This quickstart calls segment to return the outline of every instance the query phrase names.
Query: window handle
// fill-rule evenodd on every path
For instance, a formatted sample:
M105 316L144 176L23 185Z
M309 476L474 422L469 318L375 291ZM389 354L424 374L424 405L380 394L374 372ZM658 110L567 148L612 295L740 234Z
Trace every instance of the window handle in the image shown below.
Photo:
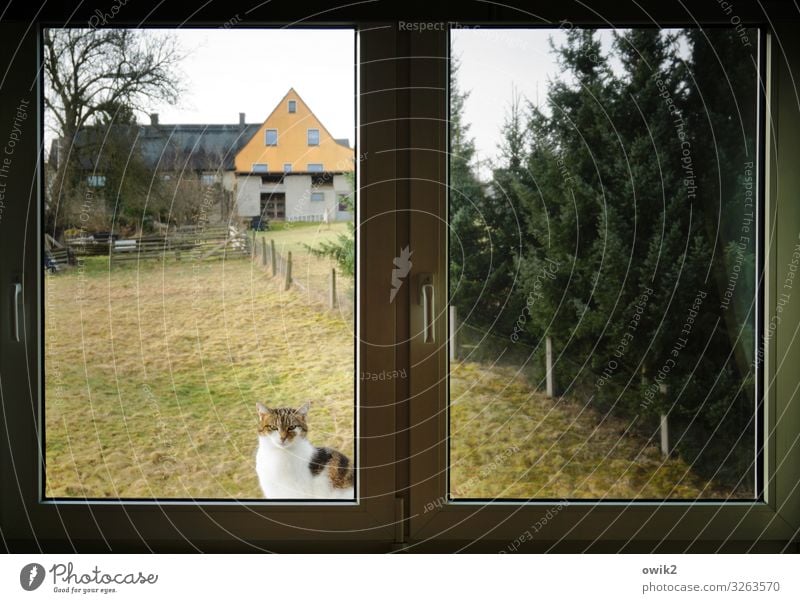
M420 296L423 309L423 343L435 343L435 333L433 320L435 315L435 294L432 275L428 274L423 274L420 280Z
M20 305L22 289L21 283L13 283L11 287L12 293L12 307L13 327L14 339L17 343L21 341L20 330L20 326L21 310Z

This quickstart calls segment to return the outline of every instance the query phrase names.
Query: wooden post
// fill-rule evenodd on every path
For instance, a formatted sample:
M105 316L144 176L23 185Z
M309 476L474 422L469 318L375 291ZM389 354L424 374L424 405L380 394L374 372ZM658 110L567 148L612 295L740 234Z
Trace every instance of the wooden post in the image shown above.
M256 253L256 232L257 231L253 230L252 239L252 256L254 260Z
M450 361L454 361L458 359L457 327L457 310L455 306L449 306L449 321L450 337L449 341L450 345L449 354Z
M292 253L290 250L287 254L286 264L285 279L284 289L287 290L290 288L292 280L291 271L292 273Z
M267 263L267 249L266 242L264 238L261 239L262 262L262 266L266 267Z
M660 441L662 457L667 458L670 454L669 435L668 414L660 414ZM668 392L668 386L662 383L659 387L659 390L662 396L666 396Z
M336 275L335 268L332 268L330 278L330 295L329 304L331 309L337 308L338 303L336 292Z
M546 336L546 343L546 395L551 398L555 397L555 388L553 372L553 363L552 340L550 336Z
M276 259L275 244L273 239L271 239L270 242L271 269L273 278L277 273L277 264Z

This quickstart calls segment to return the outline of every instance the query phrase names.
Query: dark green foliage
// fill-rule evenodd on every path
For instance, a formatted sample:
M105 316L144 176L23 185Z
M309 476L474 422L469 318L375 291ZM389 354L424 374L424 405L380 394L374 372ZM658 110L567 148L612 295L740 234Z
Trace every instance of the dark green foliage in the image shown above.
M355 228L353 222L347 223L348 231L345 233L339 233L335 241L324 241L313 247L305 244L304 247L313 255L317 257L333 259L345 275L353 276L355 272Z
M755 167L749 174L744 166L755 157L756 79L754 49L744 47L734 32L720 30L665 33L656 29L637 29L616 35L609 55L594 30L568 30L564 45L554 49L562 75L550 84L543 109L529 104L523 113L514 98L505 126L501 158L490 185L482 188L469 163L474 152L462 117L465 94L455 91L451 108L452 183L459 183L451 196L451 272L454 297L463 317L465 308L480 308L467 321L537 348L540 363L544 337L552 337L556 355L555 379L562 392L635 422L637 429L652 436L660 414L670 416L674 449L706 476L752 488L753 392L755 221L747 223L756 196L745 197L749 177L755 183ZM472 204L458 193L468 190Z

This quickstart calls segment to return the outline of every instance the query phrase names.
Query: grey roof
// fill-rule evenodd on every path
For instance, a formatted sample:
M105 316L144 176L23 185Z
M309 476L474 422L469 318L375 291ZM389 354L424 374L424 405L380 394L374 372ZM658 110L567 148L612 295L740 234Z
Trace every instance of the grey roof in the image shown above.
M335 142L340 145L345 147L350 148L349 142L349 138L334 138Z
M170 124L148 125L112 125L111 132L125 141L124 146L135 143L147 166L161 170L180 170L203 171L234 170L235 154L255 135L261 124ZM103 153L98 151L107 134L107 127L89 126L79 130L73 152L79 152L81 166L87 170L95 169L95 162L102 163Z

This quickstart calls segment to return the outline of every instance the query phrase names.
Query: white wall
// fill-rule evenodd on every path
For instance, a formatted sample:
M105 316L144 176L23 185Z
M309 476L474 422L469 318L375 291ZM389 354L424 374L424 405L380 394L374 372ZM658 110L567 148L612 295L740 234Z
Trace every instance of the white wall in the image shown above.
M236 210L240 217L247 218L260 215L260 200L261 176L243 175L237 176L236 191Z

